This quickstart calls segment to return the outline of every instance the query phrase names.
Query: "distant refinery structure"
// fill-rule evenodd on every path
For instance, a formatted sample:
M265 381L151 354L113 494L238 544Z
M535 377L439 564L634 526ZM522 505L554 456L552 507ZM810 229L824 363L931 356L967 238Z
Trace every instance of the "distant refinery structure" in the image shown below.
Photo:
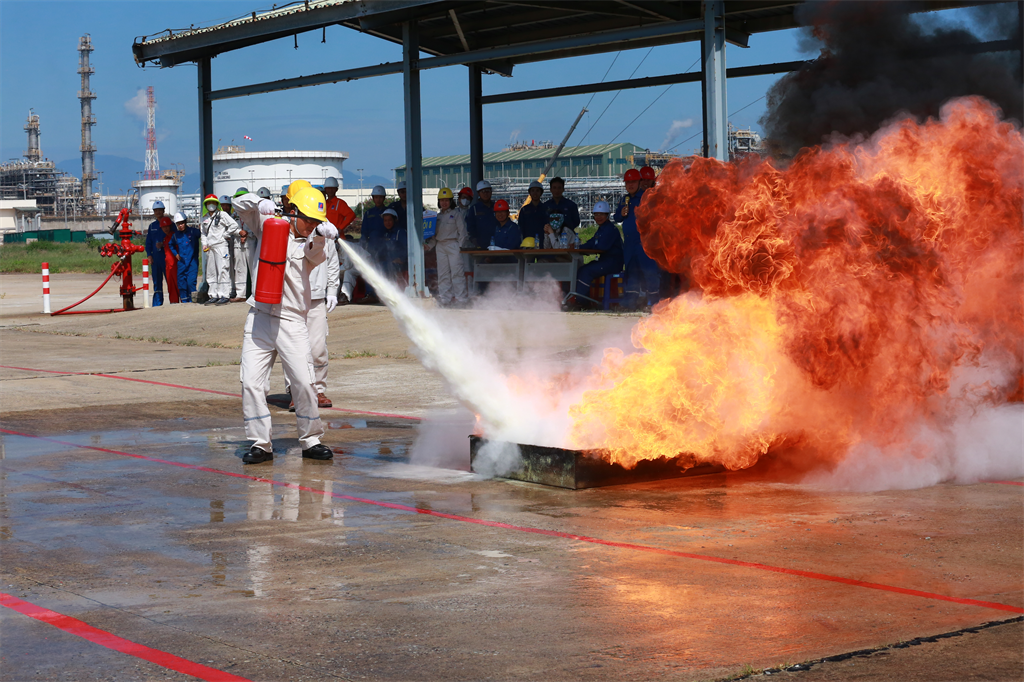
M97 178L95 166L95 146L92 142L91 131L96 122L92 109L92 100L97 97L91 90L90 79L95 70L90 63L90 54L94 49L87 33L81 37L78 43L80 84L78 94L81 110L81 135L82 179L77 178L56 167L55 162L45 158L42 152L40 116L30 109L24 129L27 134L27 148L22 159L0 164L0 198L9 200L36 201L34 210L45 216L61 216L77 218L96 214L96 196L93 192L93 183Z
M81 80L78 96L81 108L81 141L82 177L81 181L83 208L87 210L92 208L93 199L92 184L97 178L95 167L95 156L96 148L91 139L91 129L96 123L96 118L92 111L92 101L97 97L90 89L90 80L94 70L90 63L90 54L94 49L91 43L91 38L89 34L85 34L80 39L78 48L79 54L79 72Z

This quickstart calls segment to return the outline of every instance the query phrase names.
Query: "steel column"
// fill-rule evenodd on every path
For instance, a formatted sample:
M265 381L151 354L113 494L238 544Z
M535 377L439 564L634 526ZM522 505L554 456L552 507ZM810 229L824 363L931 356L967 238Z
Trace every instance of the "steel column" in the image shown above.
M213 153L212 108L212 102L209 97L211 89L211 67L210 58L204 58L197 61L198 81L199 127L200 157L200 194L202 198L214 192Z
M469 73L469 125L470 147L470 187L476 192L477 183L484 178L483 155L483 116L481 68L475 64L468 65Z
M425 284L425 273L422 216L422 188L423 184L422 169L420 80L418 64L419 50L418 25L413 21L403 23L403 63L407 207L407 233L409 269L409 283L406 294L412 297L429 297Z
M728 161L728 124L726 82L724 0L704 0L702 7L705 29L702 44L702 63L704 106L705 156L723 161Z

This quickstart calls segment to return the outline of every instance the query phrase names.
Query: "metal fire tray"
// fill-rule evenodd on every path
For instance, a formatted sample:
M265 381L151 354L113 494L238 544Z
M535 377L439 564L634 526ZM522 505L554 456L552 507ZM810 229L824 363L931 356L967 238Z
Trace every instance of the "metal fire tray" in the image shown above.
M718 465L705 464L687 466L688 457L682 456L676 458L641 461L634 469L627 469L618 464L611 464L581 451L525 444L518 444L524 465L518 470L510 473L503 478L570 489L581 489L721 473L725 469ZM471 469L476 472L475 461L480 448L489 441L479 436L470 436Z

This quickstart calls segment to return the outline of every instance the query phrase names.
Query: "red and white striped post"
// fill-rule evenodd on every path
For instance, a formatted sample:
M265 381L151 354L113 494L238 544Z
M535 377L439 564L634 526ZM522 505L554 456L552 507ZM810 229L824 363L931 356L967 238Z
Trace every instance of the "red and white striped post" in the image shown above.
M50 297L49 264L46 261L42 263L43 299L43 314L51 314Z
M150 308L149 274L149 260L144 258L142 262L143 278L143 308Z

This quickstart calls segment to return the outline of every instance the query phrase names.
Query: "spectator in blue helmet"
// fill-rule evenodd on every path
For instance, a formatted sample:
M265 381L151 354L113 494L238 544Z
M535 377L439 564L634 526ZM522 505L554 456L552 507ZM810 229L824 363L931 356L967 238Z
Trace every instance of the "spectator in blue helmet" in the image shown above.
M497 223L494 213L494 204L491 198L492 190L490 183L482 179L477 185L477 198L470 206L466 214L466 225L469 236L475 246L480 249L487 249L491 242Z
M185 216L180 212L174 215L175 231L170 237L170 249L177 261L177 283L180 302L185 303L192 303L192 295L196 290L198 271L198 262L201 249L201 234L198 228L188 226Z
M602 252L597 259L580 267L577 274L577 280L574 291L576 294L589 297L590 287L596 277L612 275L623 271L623 241L617 225L609 219L610 207L606 201L597 201L593 209L593 215L597 228L595 234L580 248L598 250ZM582 306L586 300L577 296L575 302L577 306ZM606 278L606 286L611 285Z
M391 203L388 207L392 209L396 212L397 220L397 225L403 229L407 229L407 188L405 180L397 183L396 191L399 199Z
M153 295L152 304L154 307L163 305L163 283L165 272L165 234L160 224L166 209L163 201L157 200L152 205L154 220L148 227L145 240L145 249L150 262L150 267L153 284Z
M518 217L518 223L524 239L531 237L535 238L538 249L544 242L545 226L548 222L548 211L541 200L544 190L543 185L538 181L532 181L529 187L529 200L521 207Z
M383 212L381 217L384 231L384 248L381 255L381 270L388 274L389 278L398 282L408 267L408 245L406 228L398 223L398 212L392 208L387 208Z
M561 177L555 177L550 181L549 186L551 197L544 205L548 214L548 220L544 227L547 234L549 227L556 231L563 227L575 231L581 224L578 207L576 203L563 196L565 183Z

